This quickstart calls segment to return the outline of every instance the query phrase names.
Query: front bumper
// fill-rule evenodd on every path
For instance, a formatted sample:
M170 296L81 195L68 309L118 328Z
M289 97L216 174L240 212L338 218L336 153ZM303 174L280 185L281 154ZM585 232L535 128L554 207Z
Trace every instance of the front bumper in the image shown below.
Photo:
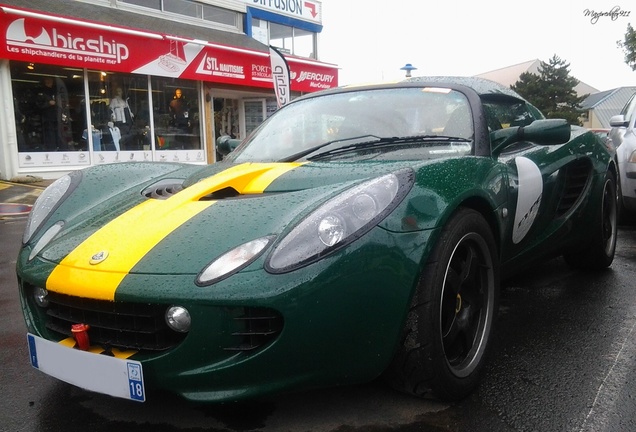
M128 275L116 292L115 303L125 305L152 304L164 308L174 304L187 308L192 318L192 327L185 337L166 349L157 350L141 349L129 358L142 364L147 388L168 390L191 400L204 402L238 400L279 392L368 381L380 375L391 360L399 339L414 287L419 276L420 260L425 253L430 232L396 234L377 229L368 234L369 238L318 262L290 273L277 275L267 274L259 261L239 273L212 286L196 287L193 275ZM60 341L65 336L50 329L50 319L46 310L36 305L32 295L33 287L43 283L39 277L30 277L29 265L20 265L18 274L25 318L30 332L49 340Z
M632 163L625 163L619 167L621 175L621 189L623 206L630 212L636 212L636 164Z

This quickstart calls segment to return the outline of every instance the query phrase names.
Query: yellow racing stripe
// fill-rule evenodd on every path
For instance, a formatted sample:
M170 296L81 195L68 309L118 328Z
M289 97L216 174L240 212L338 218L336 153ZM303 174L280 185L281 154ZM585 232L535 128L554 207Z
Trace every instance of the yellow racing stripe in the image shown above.
M98 230L67 255L48 277L45 288L58 293L104 300L114 300L115 292L122 280L139 261L162 240L186 222L213 204L215 201L199 201L202 197L227 187L232 187L242 194L250 194L261 193L278 177L300 165L300 163L257 163L238 165L198 182L166 200L147 200L111 221ZM102 252L102 260L92 259Z

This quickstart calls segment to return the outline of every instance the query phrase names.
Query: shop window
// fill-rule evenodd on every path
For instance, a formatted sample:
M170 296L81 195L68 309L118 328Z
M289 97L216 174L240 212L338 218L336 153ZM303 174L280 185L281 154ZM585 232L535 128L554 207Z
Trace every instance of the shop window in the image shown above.
M257 99L244 99L241 101L242 107L241 111L244 116L244 128L241 136L246 137L253 131L266 119L274 113L278 108L276 99L270 98L259 98Z
M81 72L65 69L60 67L20 62L11 62L11 78L14 101L14 107L18 147L19 152L61 152L85 149L80 140L81 132L80 111L83 98L83 81Z
M91 144L94 151L133 151L150 149L150 124L148 96L148 77L100 71L88 71L89 99L90 126L86 126L82 134L82 139Z
M316 33L309 31L281 24L265 21L258 19L252 19L252 34L254 38L266 44L270 44L285 53L310 58L316 58ZM269 33L269 40L265 34L267 29Z
M248 135L255 129L265 120L266 116L266 108L265 99L257 99L255 100L243 100L245 120L245 131L244 136Z
M218 23L226 24L231 26L238 27L238 21L239 15L235 12L223 9L209 5L202 5L202 14L201 18L207 21Z
M184 0L163 0L163 9L164 11L192 17L201 18L201 5L190 1Z
M202 163L206 160L201 130L199 107L199 82L141 75L46 65L11 61L10 66L17 142L20 167L26 168L48 166L72 166L131 161L163 160ZM237 131L236 111L232 109L225 125ZM169 156L164 150L173 150ZM227 110L233 105L228 103Z
M268 28L268 22L260 19L253 18L252 21L251 31L252 33L252 38L266 45L269 45Z
M160 10L161 10L161 6L162 0L119 0L119 1L136 5L153 9Z
M202 150L203 146L200 132L199 91L197 82L163 77L152 77L153 98L153 113L156 150L176 150L191 149Z
M293 53L298 56L312 58L314 57L314 33L304 30L294 28L294 46Z
M119 0L120 2L148 8L179 15L200 19L207 21L226 25L239 28L239 13L234 11L190 0Z
M275 23L269 23L270 29L270 44L278 48L284 53L293 54L293 28L291 27Z

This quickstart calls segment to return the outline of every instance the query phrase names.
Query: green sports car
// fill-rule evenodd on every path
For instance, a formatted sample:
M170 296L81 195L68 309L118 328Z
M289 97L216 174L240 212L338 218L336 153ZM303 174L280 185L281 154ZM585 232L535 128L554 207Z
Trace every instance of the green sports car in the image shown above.
M226 154L224 161L206 166L171 163L116 163L73 172L57 180L40 196L29 217L16 267L32 365L45 373L85 389L142 402L156 390L167 390L195 402L233 401L285 392L369 381L381 376L400 391L447 400L461 399L475 389L483 371L496 322L500 280L542 259L562 255L568 264L587 269L604 269L613 262L617 234L616 165L597 135L557 119L546 119L536 108L506 87L479 78L431 77L384 85L338 88L303 96L282 107L241 143L221 136L217 147Z

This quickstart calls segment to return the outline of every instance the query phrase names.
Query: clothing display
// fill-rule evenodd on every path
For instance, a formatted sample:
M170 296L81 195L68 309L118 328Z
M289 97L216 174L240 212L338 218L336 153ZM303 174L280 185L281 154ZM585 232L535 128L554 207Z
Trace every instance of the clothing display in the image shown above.
M93 145L93 150L96 151L101 151L102 149L102 133L100 130L96 129L93 127L91 132ZM88 141L88 132L85 128L82 134L82 138L87 141Z
M115 97L111 99L109 107L112 113L111 117L115 125L117 125L124 134L132 127L133 118L133 114L130 109L127 99L124 99L122 88L117 88Z
M120 144L121 134L120 129L116 126L115 126L113 122L108 122L108 129L112 138L113 143L117 151L120 151Z
M112 114L112 118L115 122L119 122L126 123L126 118L125 109L129 109L127 101L117 97L112 99L110 103L110 107Z

